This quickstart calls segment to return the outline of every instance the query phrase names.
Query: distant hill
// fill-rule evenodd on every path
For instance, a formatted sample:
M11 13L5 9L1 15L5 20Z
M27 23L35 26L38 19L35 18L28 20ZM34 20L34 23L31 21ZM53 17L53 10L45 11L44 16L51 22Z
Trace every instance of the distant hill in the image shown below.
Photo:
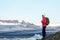
M49 36L44 40L60 40L60 31L58 32L57 32L54 34Z

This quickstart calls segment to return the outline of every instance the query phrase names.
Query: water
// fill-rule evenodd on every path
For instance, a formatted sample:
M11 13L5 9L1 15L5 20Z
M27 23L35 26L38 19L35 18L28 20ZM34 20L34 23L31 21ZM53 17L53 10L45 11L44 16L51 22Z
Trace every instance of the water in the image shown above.
M0 40L37 40L34 38L0 38Z
M40 34L35 34L35 35L29 38L17 38L19 37L13 38L0 38L0 40L31 40L42 39L42 35ZM53 34L54 33L48 32L47 31L47 36L51 34L49 33Z
M42 32L39 31L41 30L28 30L20 31L21 28L22 30L22 28L18 26L19 27L15 26L1 26L0 24L0 36L32 36L29 38L17 38L19 37L11 38L0 38L0 40L32 40L41 39L42 37ZM48 32L47 31L46 36L50 36L48 35L55 33L53 32ZM16 32L16 30L17 30L17 31Z
M37 34L36 33L33 37L27 38L0 38L0 40L32 40L41 39L43 37L41 35Z

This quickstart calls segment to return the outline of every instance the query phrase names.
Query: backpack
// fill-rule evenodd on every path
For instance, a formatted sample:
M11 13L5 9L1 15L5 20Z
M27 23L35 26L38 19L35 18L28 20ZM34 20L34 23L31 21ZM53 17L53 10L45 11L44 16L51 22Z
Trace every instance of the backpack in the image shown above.
M50 22L48 17L46 17L46 21L47 21L46 25L49 25Z

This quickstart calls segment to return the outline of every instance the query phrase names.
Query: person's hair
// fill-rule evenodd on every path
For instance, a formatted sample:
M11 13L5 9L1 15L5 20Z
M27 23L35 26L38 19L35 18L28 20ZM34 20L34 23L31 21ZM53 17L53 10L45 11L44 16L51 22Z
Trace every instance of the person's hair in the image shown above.
M45 17L45 15L41 15L44 17Z

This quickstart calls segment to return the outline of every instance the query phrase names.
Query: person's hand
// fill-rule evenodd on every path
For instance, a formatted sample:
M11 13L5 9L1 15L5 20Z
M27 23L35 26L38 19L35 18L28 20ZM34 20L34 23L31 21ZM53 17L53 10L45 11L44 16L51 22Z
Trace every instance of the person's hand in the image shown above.
M42 21L41 22L42 24Z

